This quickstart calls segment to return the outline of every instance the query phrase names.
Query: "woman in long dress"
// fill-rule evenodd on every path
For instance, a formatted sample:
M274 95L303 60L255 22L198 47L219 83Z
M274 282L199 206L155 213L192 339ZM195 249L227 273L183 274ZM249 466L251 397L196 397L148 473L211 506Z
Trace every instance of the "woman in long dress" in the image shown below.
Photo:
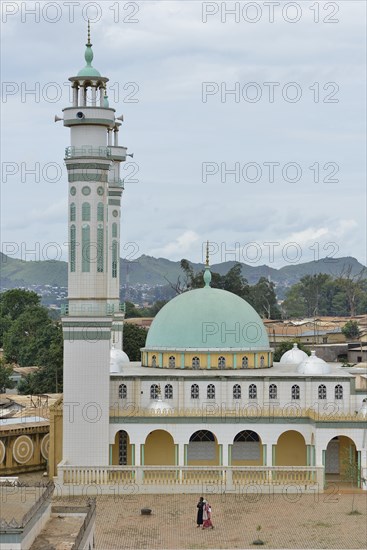
M203 516L204 498L202 497L200 497L200 499L197 505L198 510L197 513L197 527L201 527L203 523Z
M206 500L204 500L203 513L203 524L202 529L210 528L213 529L214 527L211 520L212 514L211 506L209 504Z

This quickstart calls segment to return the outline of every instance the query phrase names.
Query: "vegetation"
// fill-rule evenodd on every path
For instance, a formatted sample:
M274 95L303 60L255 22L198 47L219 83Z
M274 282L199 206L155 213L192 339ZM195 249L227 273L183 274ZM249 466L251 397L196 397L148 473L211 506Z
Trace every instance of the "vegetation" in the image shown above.
M342 328L342 332L346 338L347 340L351 340L358 339L358 338L360 334L359 327L357 322L351 320L346 323Z
M0 393L5 393L6 389L10 389L14 387L14 383L11 377L13 373L13 372L12 368L5 364L4 360L0 358Z
M358 483L364 483L367 481L363 478L361 478L360 472L360 468L358 464L356 453L351 453L349 449L345 449L344 456L342 459L343 471L342 476L342 480L347 483L352 485L352 489L360 484ZM355 499L355 491L353 491L352 496L351 510L348 515L360 515L361 513L354 507Z
M140 348L144 347L147 335L147 331L143 328L138 326L131 323L124 323L123 336L124 350L129 357L130 361L140 361L141 356L140 352Z

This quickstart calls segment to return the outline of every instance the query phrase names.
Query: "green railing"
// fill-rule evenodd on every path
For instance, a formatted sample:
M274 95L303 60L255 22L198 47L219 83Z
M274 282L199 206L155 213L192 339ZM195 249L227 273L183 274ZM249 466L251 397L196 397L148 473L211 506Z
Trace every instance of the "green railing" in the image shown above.
M125 313L126 309L125 303L121 303L116 306L113 304L106 304L105 311L105 315L111 315L115 313ZM76 310L72 313L75 315L82 315L87 313L89 314L100 314L100 310L97 308L90 307L86 307L79 312ZM62 304L61 307L61 316L69 316L70 312L69 304Z
M111 157L111 151L110 147L102 147L94 148L91 146L86 145L79 148L70 146L65 149L65 158L68 159L79 157L103 157L107 158Z

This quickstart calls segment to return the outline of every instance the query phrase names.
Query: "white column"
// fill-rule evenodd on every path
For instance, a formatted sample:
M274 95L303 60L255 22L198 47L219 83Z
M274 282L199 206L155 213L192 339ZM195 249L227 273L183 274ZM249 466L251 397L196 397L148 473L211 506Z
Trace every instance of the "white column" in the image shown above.
M108 128L108 146L112 146L112 129L110 128Z
M114 146L118 146L118 134L119 130L117 126L114 129Z
M105 91L103 87L101 87L99 91L100 91L100 107L103 107L104 99L104 91Z
M83 86L81 89L81 106L86 106L86 88Z
M97 101L96 92L96 87L94 86L92 86L91 91L91 102L92 106L96 106L96 99Z
M73 106L76 107L78 106L78 85L74 84L73 89Z

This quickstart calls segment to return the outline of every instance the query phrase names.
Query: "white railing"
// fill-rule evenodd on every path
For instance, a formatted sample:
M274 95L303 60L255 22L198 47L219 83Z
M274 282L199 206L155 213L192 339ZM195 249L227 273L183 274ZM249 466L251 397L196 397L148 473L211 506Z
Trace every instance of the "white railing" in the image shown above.
M289 485L300 486L302 490L318 485L322 491L324 467L306 466L117 466L95 467L78 467L59 464L59 481L63 485L86 486L84 485L109 486L117 484L127 486L136 486L141 490L149 487L151 492L166 492L171 492L172 488L179 488L183 491L187 490L200 490L204 485L220 487L226 491L236 491L239 487L258 486L268 486L283 487Z

